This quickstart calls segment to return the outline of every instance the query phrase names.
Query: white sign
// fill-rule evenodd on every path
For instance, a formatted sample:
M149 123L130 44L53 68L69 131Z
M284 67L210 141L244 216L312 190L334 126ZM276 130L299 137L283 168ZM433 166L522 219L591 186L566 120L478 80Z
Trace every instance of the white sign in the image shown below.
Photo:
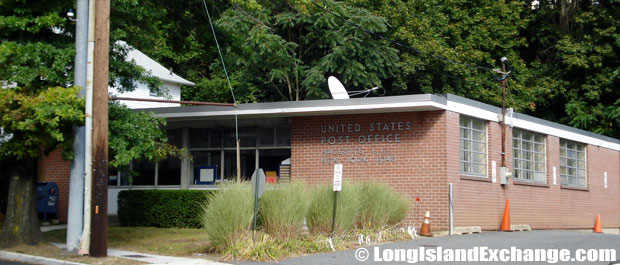
M496 165L496 161L492 161L492 183L496 183L497 179Z
M334 172L333 187L333 191L341 191L342 185L342 178L343 168L343 164L335 164L334 167Z
M607 172L604 172L604 188L607 189L608 187L608 183Z
M553 185L557 185L557 176L556 178L557 172L556 167L553 167L552 172L553 170Z
M199 170L199 181L202 182L212 182L214 181L215 171L213 168L204 168Z

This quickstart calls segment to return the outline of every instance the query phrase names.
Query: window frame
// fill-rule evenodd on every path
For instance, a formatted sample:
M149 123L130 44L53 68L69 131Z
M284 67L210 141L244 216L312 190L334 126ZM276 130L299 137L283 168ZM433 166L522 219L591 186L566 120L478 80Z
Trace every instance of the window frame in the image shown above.
M559 142L559 149L560 171L560 182L561 186L581 188L588 188L587 151L587 144L566 139L561 138ZM569 176L575 178L576 184L570 184L568 180ZM575 152L575 158L568 157L568 151L572 151ZM575 149L568 149L569 142L575 145ZM568 160L574 160L575 166L569 166ZM575 174L571 176L569 173L569 169L575 169ZM583 177L579 177L578 174L579 170L583 170ZM583 185L579 184L579 179L584 178ZM579 167L579 161L583 161L583 168ZM583 153L583 159L579 159L579 153ZM582 151L579 151L577 146L582 145ZM562 154L562 149L564 149L564 157ZM565 158L566 163L562 163ZM564 174L562 172L565 167Z
M488 121L481 119L465 115L460 115L459 120L459 171L462 176L474 177L483 178L488 178L488 147ZM478 163L473 161L471 154L476 153L480 154L482 152L474 151L472 143L474 142L478 143L482 143L485 145L484 150L484 163ZM474 130L475 131L484 133L484 142L474 140L473 135ZM481 121L484 125L484 130L475 129L473 126L474 120ZM473 167L474 164L479 165L483 165L484 173L475 173ZM462 160L463 152L470 152L470 161ZM470 138L464 138L462 134L462 129L469 130L470 132ZM470 166L470 172L463 171L462 164L467 162ZM469 149L463 149L461 142L464 141L470 141ZM468 119L468 127L463 127L461 124L463 119Z
M546 142L547 138L546 135L518 128L512 128L512 135L513 145L512 147L513 151L512 155L513 159L513 177L521 181L528 181L547 184L547 155ZM533 140L529 140L523 139L523 132L533 134ZM523 149L523 142L527 142L532 144L532 149L530 150ZM527 169L522 167L523 162L532 162L532 169ZM532 172L532 178L530 179L516 176L521 176L527 172ZM536 171L536 163L543 163L543 171ZM537 144L542 144L543 148L542 152L537 152L535 146ZM528 159L523 156L523 152L530 152L532 159ZM540 180L536 179L536 173L542 173L544 177ZM542 161L536 160L536 154L543 154ZM536 142L536 136L540 136L542 138L542 142ZM514 142L515 140L519 141L520 146L515 148ZM515 154L516 149L522 154L518 158ZM519 160L520 167L516 167L516 160ZM519 132L518 138L515 138L515 132ZM518 175L518 171L520 171Z

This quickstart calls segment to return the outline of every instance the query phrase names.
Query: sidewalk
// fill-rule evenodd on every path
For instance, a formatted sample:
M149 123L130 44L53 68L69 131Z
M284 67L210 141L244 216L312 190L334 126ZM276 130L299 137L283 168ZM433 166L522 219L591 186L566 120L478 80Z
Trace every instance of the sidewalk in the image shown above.
M201 259L188 258L156 255L135 252L113 249L108 249L108 256L135 260L151 264L186 265L228 265L227 263L223 263ZM62 249L66 248L66 244L54 243L50 243L55 246Z
M217 262L201 259L188 258L165 256L148 254L114 249L108 249L108 256L134 260L152 264L183 265L229 265L226 263ZM79 263L55 259L12 252L0 251L0 260L6 260L22 262L32 264L59 265L84 265L83 263ZM65 244L51 243L55 246L61 249L67 248Z

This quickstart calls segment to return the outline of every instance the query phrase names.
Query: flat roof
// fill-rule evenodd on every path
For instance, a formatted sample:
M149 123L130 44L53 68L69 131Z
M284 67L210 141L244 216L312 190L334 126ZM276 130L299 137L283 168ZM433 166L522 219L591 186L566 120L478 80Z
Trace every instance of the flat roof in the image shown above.
M451 94L436 95L432 94L412 95L364 98L293 101L238 104L237 108L222 106L187 106L163 108L142 109L142 111L149 111L170 121L188 121L232 118L236 115L240 118L285 117L354 114L446 110L490 121L499 122L501 115L501 108L473 100ZM568 126L552 122L516 112L505 117L507 125L544 134L557 136L566 139L604 147L620 151L620 140Z

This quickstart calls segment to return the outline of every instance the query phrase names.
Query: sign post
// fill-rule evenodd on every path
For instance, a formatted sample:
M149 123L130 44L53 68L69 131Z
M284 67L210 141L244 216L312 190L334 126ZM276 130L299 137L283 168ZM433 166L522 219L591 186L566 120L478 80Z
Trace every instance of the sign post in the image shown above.
M252 176L251 182L252 182L254 189L254 205L253 228L253 243L255 242L256 228L257 224L258 202L259 199L262 195L264 191L265 187L265 176L264 172L261 168L257 168L259 169L256 169Z
M342 187L342 182L343 164L335 164L334 167L334 177L333 182L334 200L333 210L332 223L332 228L331 237L332 243L335 233L336 210L337 208L337 196L339 191L341 191Z

